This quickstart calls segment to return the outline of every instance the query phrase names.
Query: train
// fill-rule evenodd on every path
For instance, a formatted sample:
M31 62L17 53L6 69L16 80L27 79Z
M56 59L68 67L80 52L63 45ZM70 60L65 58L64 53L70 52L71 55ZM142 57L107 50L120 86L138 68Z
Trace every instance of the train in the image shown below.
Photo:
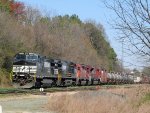
M76 63L70 61L58 59L51 59L36 53L18 53L14 56L13 63L13 67L12 71L11 78L12 83L15 88L29 88L36 87L34 88L46 87L50 87L57 86L55 87L64 86L73 86L92 85L111 84L133 84L134 82L134 77L131 75L123 73L108 72L104 69L99 67L94 67L94 66Z

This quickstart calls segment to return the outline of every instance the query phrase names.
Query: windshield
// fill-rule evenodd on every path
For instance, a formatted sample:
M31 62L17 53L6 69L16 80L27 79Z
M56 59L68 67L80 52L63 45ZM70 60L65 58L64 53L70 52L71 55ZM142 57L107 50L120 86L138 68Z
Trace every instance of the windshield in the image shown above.
M23 54L18 54L15 56L15 60L24 60L33 61L37 61L38 59L38 55L32 54L27 54L29 55Z
M26 55L22 54L17 54L15 58L17 60L25 60L26 59Z
M38 60L38 56L36 55L27 55L26 58L26 60L37 61Z

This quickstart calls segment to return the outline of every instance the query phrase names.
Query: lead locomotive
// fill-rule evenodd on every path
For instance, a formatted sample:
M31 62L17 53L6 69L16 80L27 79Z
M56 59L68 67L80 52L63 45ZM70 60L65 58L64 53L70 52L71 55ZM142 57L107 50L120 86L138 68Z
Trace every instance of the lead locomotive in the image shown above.
M45 58L41 56L41 55L33 53L19 53L15 55L13 62L12 78L12 82L14 87L27 88L29 88L35 85L36 83L36 76L40 74L41 72L44 59Z

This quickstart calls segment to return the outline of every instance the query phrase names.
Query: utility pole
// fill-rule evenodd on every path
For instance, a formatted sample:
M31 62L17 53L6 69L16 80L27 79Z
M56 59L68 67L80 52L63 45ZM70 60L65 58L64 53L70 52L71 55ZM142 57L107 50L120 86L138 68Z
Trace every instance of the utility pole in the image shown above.
M123 75L124 67L124 39L123 37L121 43L122 41L122 59L121 57L122 61L122 73Z

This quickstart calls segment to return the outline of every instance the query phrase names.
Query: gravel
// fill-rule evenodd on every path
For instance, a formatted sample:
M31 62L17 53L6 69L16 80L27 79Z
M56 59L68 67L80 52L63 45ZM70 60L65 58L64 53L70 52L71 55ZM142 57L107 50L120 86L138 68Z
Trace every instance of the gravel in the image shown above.
M96 98L100 97L98 96L106 98L109 97L116 97L121 99L125 99L127 97L124 95L117 94L110 92L105 91L107 90L100 90L96 91L80 91L80 93L76 91L70 92L60 92L52 93L48 93L44 95L19 95L6 97L2 98L1 96L0 101L0 105L1 105L3 109L3 113L55 113L53 112L48 110L45 106L48 104L49 98L50 97L54 98L55 97L65 94L70 95L74 95L74 97L76 97L80 99L83 99L83 97L91 98L94 97L98 97Z
M36 95L38 96L32 95L34 96L25 97L19 98L21 97L11 98L2 99L0 100L0 104L2 107L3 113L54 113L54 112L46 110L45 105L46 105L48 101L47 96L41 95Z

